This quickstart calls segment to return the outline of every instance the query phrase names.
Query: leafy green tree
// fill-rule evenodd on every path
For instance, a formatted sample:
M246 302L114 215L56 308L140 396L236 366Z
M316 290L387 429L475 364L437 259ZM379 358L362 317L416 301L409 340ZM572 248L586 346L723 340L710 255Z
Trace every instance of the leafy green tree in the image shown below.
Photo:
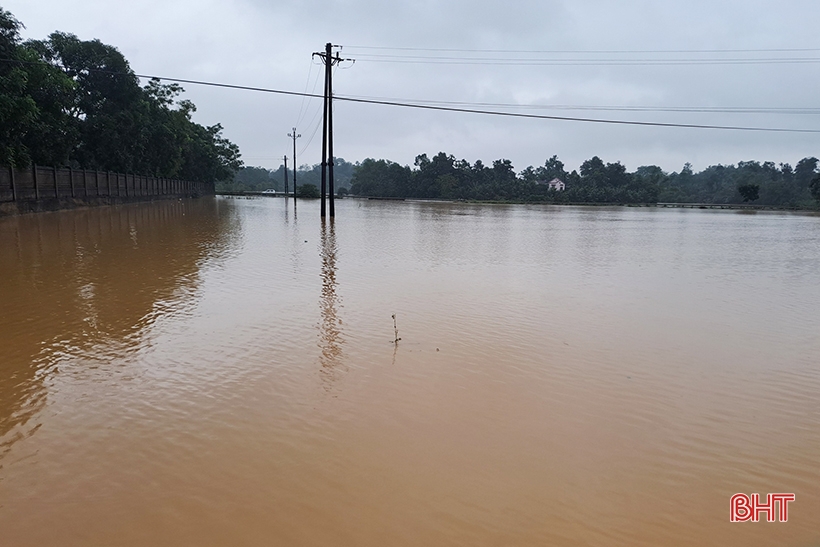
M139 173L206 182L231 179L241 163L238 147L223 137L220 124L205 127L193 122L192 115L196 109L191 101L176 99L183 90L177 84L164 85L154 79L143 88L124 57L115 47L104 44L98 40L82 41L72 34L56 32L44 40L31 40L21 44L19 33L22 24L9 13L0 8L0 162L18 166L32 162L48 165L70 165L95 169Z
M41 61L36 51L20 42L19 31L22 25L12 14L0 9L0 162L21 167L33 161L48 164L64 163L76 137L72 127L67 124L66 110L69 106L72 83L61 70Z
M818 159L814 157L808 157L800 160L797 164L794 171L794 176L796 183L803 187L807 187L814 177L817 172Z
M810 192L813 198L820 204L820 174L816 174L812 179L809 186L810 188Z
M312 199L321 197L319 190L315 185L311 184L302 184L304 185L299 185L296 193L297 197L304 198L310 198Z
M21 139L35 123L38 113L36 102L28 93L27 76L24 66L15 62L23 60L21 55L19 30L23 26L12 14L0 8L0 162L12 165L23 165L30 161L30 154Z
M738 192L742 197L744 202L756 201L759 197L759 193L760 187L758 184L744 184L737 187Z
M567 173L564 169L564 163L558 159L557 155L554 155L546 161L542 172L538 174L542 175L542 180L549 181L556 178L566 182L567 177Z
M597 156L583 162L580 167L579 172L581 179L583 185L588 186L601 187L606 186L607 176L606 167L603 161Z

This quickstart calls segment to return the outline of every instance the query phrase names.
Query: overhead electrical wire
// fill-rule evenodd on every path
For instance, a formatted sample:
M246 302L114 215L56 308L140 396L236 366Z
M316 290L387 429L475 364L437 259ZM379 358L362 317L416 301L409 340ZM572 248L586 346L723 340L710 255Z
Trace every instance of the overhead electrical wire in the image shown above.
M429 64L460 65L521 66L674 66L697 65L760 65L783 64L812 64L820 62L820 57L743 58L713 59L696 59L692 58L676 59L571 59L567 58L555 59L498 58L486 57L436 57L414 56L370 55L360 55L356 55L360 62L369 63Z
M334 100L366 104L371 104L428 110L478 114L506 117L594 123L616 125L622 125L722 130L761 132L796 133L820 133L820 129L774 128L768 127L736 126L637 121L631 120L616 120L535 114L508 112L467 108L436 105L429 105L405 102L348 97L341 95L334 95ZM291 96L323 97L322 95L310 94L284 90L210 82L189 79L162 77L153 75L135 74L137 77L222 88L253 91Z
M802 107L696 107L674 106L667 107L651 106L578 105L556 104L533 104L451 101L398 98L374 96L349 96L355 98L439 105L478 107L513 108L540 110L561 110L647 112L702 113L755 114L785 114L808 115L820 115L820 108Z
M615 66L694 65L803 64L820 62L819 48L719 49L632 50L520 50L486 49L428 48L361 46L348 46L348 49L361 49L366 51L357 52L356 57L363 62L383 62L437 64L475 64L525 66L558 66L569 65L592 66ZM458 56L439 55L456 52ZM804 54L815 53L811 56L793 54ZM686 53L688 57L679 57Z
M302 148L300 149L299 154L302 155L308 148L313 141L318 130L323 118L319 117L314 128L313 129L310 138L306 142ZM309 127L310 127L312 123L322 111L324 104L323 101L313 118ZM336 71L340 68L337 64L333 68L334 74L335 76ZM334 111L335 113L335 106Z
M491 116L591 123L614 125L722 130L754 132L797 133L812 134L820 134L820 129L778 128L772 127L738 126L710 124L700 124L606 119L512 112L420 103L350 97L342 95L334 95L334 100L364 104L369 104L426 110L487 115ZM90 69L91 71L161 80L179 83L238 90L252 91L290 96L322 98L324 95L276 89L179 78L96 69ZM28 64L30 62L12 61Z
M474 49L440 48L394 47L352 45L354 46L344 46L349 49L361 49L395 51L417 51L440 52L475 53L516 53L539 54L599 54L603 53L616 54L659 54L682 53L774 53L799 52L820 52L820 48L768 48L746 49L685 49L631 50L524 50L498 49Z
M300 104L300 108L295 125L297 128L301 121L304 109L305 103L307 97L302 97L302 100ZM310 84L310 78L312 70L313 65L312 61L309 66L308 77L307 75L304 91L307 92ZM314 92L315 90L315 84L314 86Z

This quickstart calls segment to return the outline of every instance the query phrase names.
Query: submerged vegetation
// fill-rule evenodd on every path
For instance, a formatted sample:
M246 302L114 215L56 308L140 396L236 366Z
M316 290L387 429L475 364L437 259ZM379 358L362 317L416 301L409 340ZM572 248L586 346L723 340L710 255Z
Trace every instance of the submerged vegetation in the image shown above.
M0 164L22 167L31 163L132 173L205 182L213 182L233 178L234 173L242 164L238 147L223 137L221 125L203 126L191 120L196 107L190 100L177 100L183 89L176 84L164 85L154 79L143 87L125 58L116 48L96 40L84 41L71 34L56 32L44 40L21 41L19 32L23 25L10 13L0 8Z
M284 191L284 181L285 177L284 168L281 164L278 169L272 170L261 167L254 167L246 166L237 171L233 180L221 182L216 185L216 190L230 192L261 191L267 189L274 189L278 192ZM334 158L334 175L335 187L339 193L345 193L349 187L353 172L357 164L348 162L341 158ZM310 184L319 188L321 183L321 164L301 165L297 173L297 185ZM287 176L289 193L293 188L293 170L289 167Z
M815 207L814 199L820 201L820 180L817 157L801 159L794 168L789 164L749 161L727 166L716 164L696 174L687 163L680 172L667 173L657 166L643 166L630 173L620 162L606 163L597 156L583 162L578 170L567 172L563 163L555 155L548 159L543 166L535 168L531 166L516 174L510 160L497 160L487 167L479 160L472 164L441 151L431 159L425 154L416 157L414 168L385 160L367 159L356 165L351 182L351 193L365 196L563 203L636 203L675 202L717 204L753 201L757 204L788 207ZM549 181L557 179L565 183L565 190L550 188Z

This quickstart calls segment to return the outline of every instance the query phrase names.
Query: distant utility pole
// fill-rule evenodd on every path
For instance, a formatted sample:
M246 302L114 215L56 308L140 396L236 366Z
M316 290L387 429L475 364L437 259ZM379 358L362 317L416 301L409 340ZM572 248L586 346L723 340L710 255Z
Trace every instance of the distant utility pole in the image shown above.
M285 197L287 197L288 191L288 178L287 161L287 157L285 154L284 159L284 189Z
M296 139L301 137L301 133L297 135L296 131L296 127L293 128L293 133L288 133L288 137L292 137L293 141L293 167L294 171L293 178L293 194L295 199L297 188L296 175L298 168L297 158L296 153Z
M323 130L321 186L321 217L326 218L326 195L329 199L330 216L335 218L333 159L333 133L332 110L332 66L347 60L340 57L337 52L335 57L332 52L333 45L327 42L324 53L317 52L312 55L320 57L325 65L325 80L324 103Z

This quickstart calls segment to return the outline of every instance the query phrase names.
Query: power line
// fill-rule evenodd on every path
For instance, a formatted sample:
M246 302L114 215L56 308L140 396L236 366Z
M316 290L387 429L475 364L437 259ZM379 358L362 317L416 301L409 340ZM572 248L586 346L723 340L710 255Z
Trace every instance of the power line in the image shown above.
M820 129L773 128L767 127L737 126L656 122L588 118L498 111L440 105L424 104L387 100L368 99L343 96L334 96L334 99L349 102L420 109L426 110L489 115L493 116L564 121L620 125L721 130L790 133L820 133ZM238 90L252 91L290 96L323 98L323 95L267 88L204 81L142 74L131 74L122 72L98 69L88 69L92 71L189 84ZM31 64L23 61L12 61Z
M763 127L733 126L690 124L601 119L547 115L505 112L455 107L418 104L393 101L366 99L343 96L333 96L337 100L367 104L373 104L431 110L490 115L522 118L622 125L687 128L700 129L766 132L797 133L820 133L820 129L767 128ZM136 77L157 79L174 82L232 89L253 91L293 96L323 97L322 95L308 94L298 92L257 87L236 85L177 78L170 78L151 75L135 74Z
M600 119L519 113L504 112L454 107L414 104L389 101L380 101L338 96L337 100L370 104L375 104L432 110L468 113L523 118L582 122L621 125L686 128L724 130L767 132L802 133L820 133L820 129L765 128L761 127L710 125L637 121Z
M308 126L311 127L315 119L316 120L316 124L313 129L309 138L302 148L300 148L299 155L303 154L308 148L312 142L315 136L318 131L319 126L321 125L322 119L320 118L317 120L317 118L322 111L321 105L317 109ZM334 65L333 69L334 73L341 68L339 65ZM317 76L317 83L318 81L318 74ZM314 89L315 92L315 86Z
M717 58L705 59L686 58L682 59L592 59L574 58L552 59L501 58L481 57L443 57L421 56L369 55L360 53L359 58L362 62L369 63L435 64L450 65L524 66L669 66L754 65L789 64L812 64L820 62L820 57L743 58L735 58L721 59Z
M302 119L302 115L304 110L305 102L306 97L302 97L302 99L299 112L297 116L297 120L295 125L298 126ZM309 70L307 78L304 91L307 92L310 82L310 78L312 70L313 64L312 59L309 66ZM315 85L314 90L315 92Z
M308 128L313 127L310 137L304 145L300 150L299 155L304 154L305 152L312 142L322 122L322 118L318 116L322 113L322 105L320 104L311 120L308 124Z
M362 49L396 51L418 51L472 53L517 53L540 54L564 54L568 53L577 54L656 54L683 53L775 53L798 52L819 52L820 48L768 48L746 49L668 49L646 50L527 50L493 49L474 49L440 48L394 47L370 46L355 46L345 46L350 49Z
M701 113L760 114L786 114L815 115L820 114L820 108L802 107L697 107L675 106L666 107L648 106L580 105L546 104L497 103L485 102L446 101L398 98L374 96L349 96L356 98L439 105L532 109L543 110L576 110L599 111L650 112Z

